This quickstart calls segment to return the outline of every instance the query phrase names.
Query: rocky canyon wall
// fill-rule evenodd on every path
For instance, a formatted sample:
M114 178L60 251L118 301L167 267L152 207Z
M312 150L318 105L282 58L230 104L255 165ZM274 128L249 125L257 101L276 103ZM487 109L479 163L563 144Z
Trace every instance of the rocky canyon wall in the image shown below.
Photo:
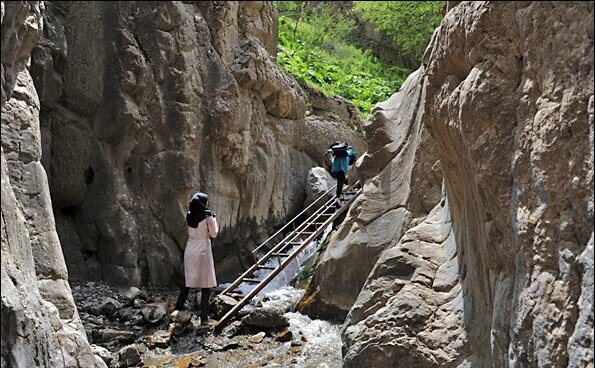
M382 366L497 367L593 367L593 2L450 2L449 10L426 52L423 64L397 94L379 108L366 126L385 120L379 131L421 130L420 136L429 133L444 180L444 199L425 217L408 223L396 218L381 228L363 220L376 212L391 211L404 193L421 199L427 190L397 189L402 181L388 174L391 164L366 172L366 157L359 164L359 172L364 182L363 202L372 187L380 187L387 199L375 212L355 203L346 220L324 252L315 271L309 297L340 295L341 305L330 305L332 311L345 311L354 300L343 327L344 367L357 367L363 364ZM369 141L369 157L391 163L403 154L393 146L413 145L413 134L406 143L394 138L381 142ZM372 270L344 288L343 283L321 283L317 280L344 280L346 270L356 274ZM378 260L349 256L354 253L375 255ZM420 96L418 104L405 103L414 93ZM400 168L403 176L415 169L411 165ZM427 132L420 128L410 116L418 116ZM422 176L435 175L426 164ZM380 251L374 248L386 236ZM315 307L309 313L323 313ZM421 156L411 162L424 162Z
M363 153L366 143L355 133L361 121L355 109L344 100L327 98L304 90L275 63L277 14L271 2L165 2L85 3L53 2L46 3L46 32L32 56L32 74L41 99L43 162L48 173L57 227L72 279L102 279L118 285L144 284L169 285L180 282L182 253L187 237L184 216L191 193L200 190L208 193L222 230L213 247L220 282L237 275L250 261L250 251L277 226L302 209L308 169L321 163L323 151L335 139L348 140Z
M270 2L131 3L2 2L2 367L106 367L90 348L73 300L67 279L102 279L120 285L142 284L171 285L181 274L181 256L185 242L184 215L190 194L198 190L207 191L223 229L214 246L221 278L239 273L246 253L275 226L302 209L308 169L321 162L325 146L336 139L349 141L362 153L367 147L358 134L360 119L354 107L342 98L328 98L317 92L301 87L274 63L276 14Z
M2 2L2 152L1 156L2 206L2 319L2 367L105 367L105 363L93 354L88 342L71 294L66 267L56 232L46 174L41 162L41 138L39 118L40 103L30 75L26 67L31 52L43 27L42 14L45 8L41 2Z
M593 228L593 173L592 109L594 73L593 50L593 2L474 3L465 1L451 9L435 36L434 44L427 54L425 124L435 139L441 159L457 243L464 300L464 322L472 353L479 363L499 366L578 367L593 363L593 317L592 302Z

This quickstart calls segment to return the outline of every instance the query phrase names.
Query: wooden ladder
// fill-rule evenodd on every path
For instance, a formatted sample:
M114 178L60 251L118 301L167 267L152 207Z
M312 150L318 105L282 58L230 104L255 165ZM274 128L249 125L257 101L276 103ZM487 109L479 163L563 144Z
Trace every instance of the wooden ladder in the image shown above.
M361 192L361 188L356 190L350 189L343 193L346 201L337 208L337 200L335 196L325 202L323 200L328 194L335 190L336 185L316 199L313 203L252 251L255 254L300 218L309 210L317 205L320 206L304 221L286 235L282 240L277 242L267 253L259 258L256 262L225 289L220 294L236 298L239 294L232 292L242 283L256 284L254 288L246 295L228 312L216 323L215 330L220 331L229 320L237 313L251 300L285 268L315 240L340 216L345 212ZM254 273L261 270L270 271L263 279L254 278ZM264 265L270 260L274 258L278 259L277 266ZM358 183L353 186L357 187Z

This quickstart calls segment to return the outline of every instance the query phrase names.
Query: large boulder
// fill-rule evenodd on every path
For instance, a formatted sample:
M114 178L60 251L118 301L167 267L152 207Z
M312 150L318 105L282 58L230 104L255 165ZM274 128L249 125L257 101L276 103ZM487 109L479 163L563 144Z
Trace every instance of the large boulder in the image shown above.
M467 342L463 321L463 302L462 289L459 280L457 249L447 202L443 201L437 205L423 222L407 231L398 244L383 252L344 322L342 337L344 343L343 354L345 362L344 367L379 366L444 366L465 361L464 347Z

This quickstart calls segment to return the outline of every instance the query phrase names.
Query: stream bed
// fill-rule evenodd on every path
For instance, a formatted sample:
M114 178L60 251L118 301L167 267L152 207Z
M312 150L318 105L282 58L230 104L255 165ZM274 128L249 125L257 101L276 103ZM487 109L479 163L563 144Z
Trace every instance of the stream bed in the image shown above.
M111 367L169 367L173 368L210 367L248 368L253 367L292 367L331 368L340 367L342 363L341 350L340 325L327 321L312 319L295 311L295 307L303 295L305 290L291 286L305 261L313 255L328 233L324 237L313 243L247 305L239 313L219 334L214 334L212 329L199 324L198 310L173 311L173 305L177 297L177 290L131 288L127 290L118 290L101 282L71 283L73 295L85 330L95 352ZM241 317L249 314L254 309L274 309L286 324L280 328L255 328L240 321ZM251 290L251 286L240 286L239 291L245 294ZM199 296L192 292L189 299L194 300ZM223 290L228 284L218 285L217 290Z

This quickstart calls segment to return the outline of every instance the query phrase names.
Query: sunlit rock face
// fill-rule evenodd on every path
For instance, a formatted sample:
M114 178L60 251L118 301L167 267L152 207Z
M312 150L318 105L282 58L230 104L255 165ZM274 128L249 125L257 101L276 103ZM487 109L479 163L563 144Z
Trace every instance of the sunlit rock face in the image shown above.
M593 3L554 3L452 2L424 57L416 87L405 84L400 92L418 90L420 103L399 107L386 134L390 137L409 115L416 113L431 136L444 179L445 199L423 220L404 225L400 218L378 229L361 220L380 211L356 203L322 257L313 278L336 281L316 284L318 295L339 295L330 311L350 309L343 327L344 365L467 367L593 367ZM388 245L373 263L362 289L352 285L350 293L345 292L342 273L358 274L370 264L366 257L346 257L342 255L373 245L377 241L357 242L366 233L369 240L389 236ZM384 181L385 211L392 210L400 195L411 192L392 190L400 181L387 179L388 164L372 170L360 167L365 189ZM391 162L402 151L385 152L384 162ZM379 152L373 137L369 144L370 157ZM387 137L382 145L390 151L394 140ZM331 258L337 270L327 267ZM400 226L402 233L392 233Z
M300 211L306 194L308 169L321 164L325 147L336 139L349 141L363 153L366 144L354 133L360 123L358 112L348 102L311 95L275 63L277 14L271 2L204 2L48 3L45 20L49 27L32 57L32 73L41 98L44 165L47 170L58 230L72 279L102 279L117 285L145 284L170 285L179 282L187 233L184 218L190 196L198 190L206 192L222 229L213 247L219 281L225 281L239 274L251 261L250 250L287 219Z
M592 289L593 250L588 245L593 236L593 140L592 136L593 62L593 3L488 3L460 3L448 13L425 57L428 63L424 121L436 142L441 160L457 244L464 300L464 320L471 356L478 365L559 367L592 365L593 326Z
M39 119L39 100L26 64L43 26L42 15L45 7L39 2L2 2L2 136L1 173L2 229L1 233L2 253L2 367L106 367L102 360L93 355L77 312L68 284L66 267L56 231L46 173L40 162L41 154L41 137Z

